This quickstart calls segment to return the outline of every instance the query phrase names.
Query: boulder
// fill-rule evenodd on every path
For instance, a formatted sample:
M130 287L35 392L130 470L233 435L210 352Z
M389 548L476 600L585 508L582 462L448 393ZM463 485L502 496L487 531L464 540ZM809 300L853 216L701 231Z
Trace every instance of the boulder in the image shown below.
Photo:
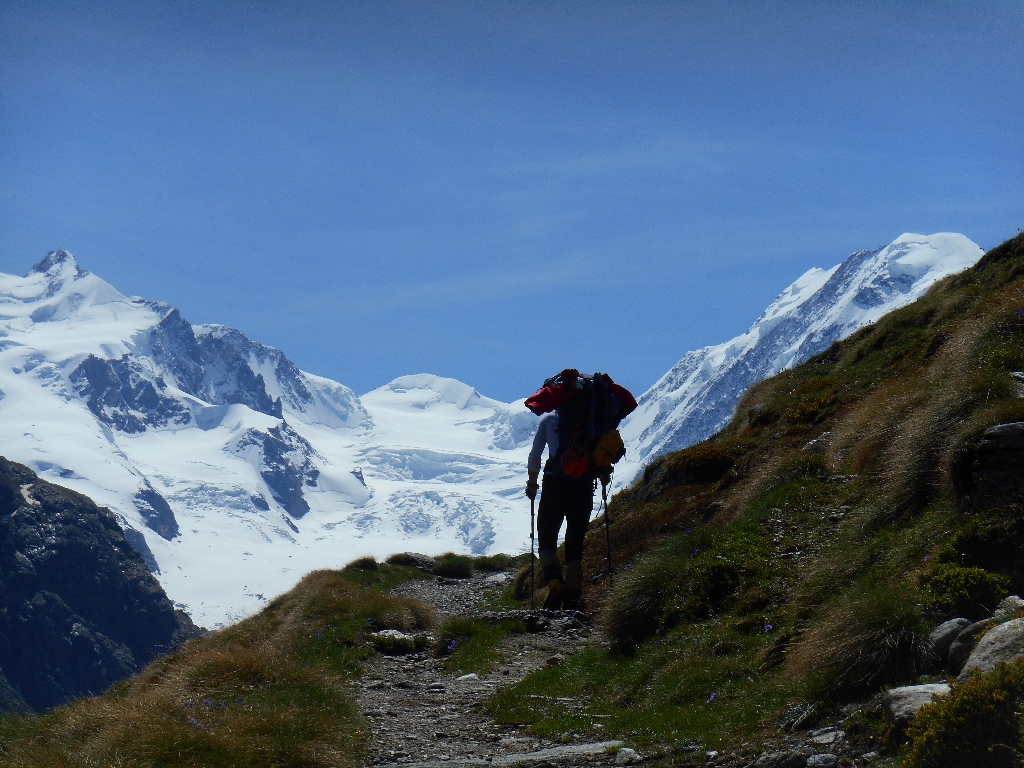
M932 702L934 698L948 695L950 691L950 685L944 684L930 684L898 687L889 690L883 695L882 706L888 718L896 727L901 728L906 726L923 706Z
M951 645L960 633L972 623L968 618L954 618L941 624L933 630L929 636L929 640L933 651L943 664L946 661Z
M807 768L833 768L838 765L838 756L831 753L822 753L808 757L806 763Z
M794 750L788 750L784 751L779 751L763 753L748 768L806 768L807 762L807 756L801 752Z
M989 629L982 637L968 659L957 680L963 681L975 671L990 672L1000 662L1011 662L1024 656L1024 618L1012 620Z
M615 765L630 765L638 761L640 758L639 754L634 750L629 748L623 747L616 752L615 759Z
M993 618L999 620L1008 618L1024 609L1024 600L1016 595L1010 595L1001 601L993 614Z
M995 624L992 620L984 620L971 624L963 629L951 645L947 657L947 669L957 675L963 668L967 660L983 634Z

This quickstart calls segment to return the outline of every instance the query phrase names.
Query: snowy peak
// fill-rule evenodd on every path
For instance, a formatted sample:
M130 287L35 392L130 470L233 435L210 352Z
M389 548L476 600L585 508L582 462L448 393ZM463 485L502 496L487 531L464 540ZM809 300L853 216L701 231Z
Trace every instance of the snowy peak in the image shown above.
M487 399L482 397L474 388L455 379L441 377L429 374L418 374L400 377L375 391L381 393L386 392L401 396L401 401L413 407L427 408L436 403L449 403L461 411L484 403Z
M927 236L907 233L877 250L856 252L831 270L811 269L784 290L746 332L725 343L688 353L668 373L639 399L639 406L620 428L629 450L617 473L619 485L631 482L646 463L660 455L705 440L727 424L744 392L754 383L803 362L863 326L875 322L885 314L920 297L940 279L972 266L982 255L982 249L961 234L941 233Z
M62 248L48 253L46 257L34 265L26 277L36 274L46 275L50 279L59 279L69 276L74 277L83 273L72 254Z

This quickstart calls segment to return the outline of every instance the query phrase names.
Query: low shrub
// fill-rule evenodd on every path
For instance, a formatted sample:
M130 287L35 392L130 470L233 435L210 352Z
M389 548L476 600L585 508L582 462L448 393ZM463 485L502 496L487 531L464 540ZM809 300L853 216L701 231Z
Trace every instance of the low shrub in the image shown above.
M534 562L531 566L529 563L519 570L514 579L512 587L512 598L518 600L528 600L530 596L531 587L543 586L543 577L538 563Z
M515 560L509 555L500 553L487 556L478 556L473 559L473 567L477 570L487 572L498 572L507 570L513 567Z
M379 570L379 564L373 556L364 556L353 561L344 566L343 571L354 571Z
M616 583L606 601L605 622L614 645L620 650L627 650L650 637L659 629L669 629L684 620L700 620L725 610L735 594L746 589L758 589L757 581L767 566L767 543L757 526L737 523L722 529L702 529L676 537L631 565Z
M886 587L876 585L875 590L858 599L844 596L819 616L788 654L787 670L791 676L805 679L815 696L839 700L845 700L876 692L883 686L907 683L934 667L936 663L921 615L912 601Z
M489 621L466 617L451 617L442 623L441 627L436 631L433 651L436 656L446 658L445 667L452 672L485 672L498 657L496 645L509 634L524 632L526 627L520 622L515 620Z
M436 557L433 570L436 575L452 578L468 578L472 576L474 569L474 563L471 557L463 555L459 555L449 552Z
M1000 664L993 672L974 676L964 683L954 686L950 695L922 708L908 727L906 734L911 743L904 760L905 768L948 768L952 766L971 766L975 768L1008 768L1019 764L1017 758L1021 749L1021 717L1019 713L1024 704L1024 662L1019 661L1010 665Z
M1010 580L1005 576L989 572L979 567L965 567L955 563L940 563L932 568L924 577L921 588L926 604L955 616L962 616L976 620L990 615L999 601L1010 592Z

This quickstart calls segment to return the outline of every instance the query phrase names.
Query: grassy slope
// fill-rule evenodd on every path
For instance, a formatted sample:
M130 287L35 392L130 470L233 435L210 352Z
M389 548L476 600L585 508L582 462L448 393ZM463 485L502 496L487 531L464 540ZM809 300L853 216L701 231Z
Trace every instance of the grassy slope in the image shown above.
M149 666L144 672L115 686L103 696L83 699L42 716L0 718L0 764L7 766L201 766L353 766L361 764L368 733L346 687L360 674L359 661L368 654L365 633L386 627L408 631L426 626L431 620L429 608L416 602L386 596L382 592L403 580L422 575L414 569L382 565L379 570L318 571L307 575L295 589L272 602L262 613L206 638L189 642L183 649Z
M619 570L612 590L603 581L594 586L589 600L602 608L616 652L586 651L560 667L536 674L496 697L491 706L500 720L528 723L546 736L594 730L684 756L697 743L712 749L755 741L815 706L816 713L919 676L922 635L942 617L967 611L980 614L1007 591L1024 591L1024 559L1015 553L1023 536L1015 508L971 516L959 511L972 447L983 430L996 423L1024 420L1024 400L1017 397L1010 371L1024 370L1024 235L988 253L975 269L943 281L921 300L890 315L801 366L751 388L731 424L711 441L657 460L637 484L611 501L613 546ZM591 574L604 566L604 532L596 525L587 540L586 565ZM822 453L800 450L827 431Z

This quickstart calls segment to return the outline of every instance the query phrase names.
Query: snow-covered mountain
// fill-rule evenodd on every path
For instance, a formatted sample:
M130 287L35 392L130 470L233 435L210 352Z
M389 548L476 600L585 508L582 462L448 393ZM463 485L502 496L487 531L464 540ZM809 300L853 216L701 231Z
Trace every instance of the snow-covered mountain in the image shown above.
M657 456L701 442L722 429L731 418L740 399L750 385L799 364L889 312L916 300L938 280L974 265L983 254L982 249L961 234L941 233L928 236L905 234L877 250L856 252L831 270L811 269L786 289L744 333L725 343L689 352L650 389L639 398L637 410L619 427L629 451L615 472L618 486L628 485L649 462Z
M483 397L462 382L427 375L403 377L360 398L338 383L300 371L285 355L224 326L192 326L168 305L123 296L109 284L80 268L70 254L62 250L51 253L24 277L0 275L0 454L31 467L46 479L84 493L117 514L131 543L145 555L167 592L201 624L214 625L250 611L313 568L336 566L366 552L381 555L407 548L433 552L455 549L475 552L519 550L529 535L521 490L526 454L536 419L520 403L509 405Z
M384 555L401 550L519 551L528 543L528 509L522 492L525 462L537 419L520 403L506 404L484 397L462 382L424 374L403 377L360 397L343 385L299 370L285 355L222 325L191 326L172 306L124 296L61 250L51 253L24 277L0 274L0 455L25 464L50 481L80 491L116 513L131 543L144 555L169 595L199 623L212 627L254 610L314 568L334 567L362 554ZM802 361L864 325L917 298L941 277L968 267L981 256L981 249L959 234L905 235L880 250L859 252L831 270L811 270L784 291L746 333L727 343L689 353L640 399L640 406L621 427L629 451L615 473L620 484L630 481L653 456L707 439L729 420L742 393L752 383Z

